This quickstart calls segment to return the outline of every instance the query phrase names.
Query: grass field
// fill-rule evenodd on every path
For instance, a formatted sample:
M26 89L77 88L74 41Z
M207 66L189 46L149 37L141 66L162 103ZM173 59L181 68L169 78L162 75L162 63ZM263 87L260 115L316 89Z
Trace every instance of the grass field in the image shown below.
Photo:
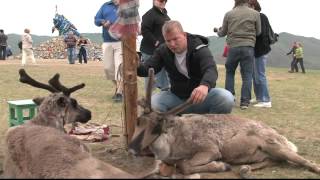
M315 70L309 71L305 74L299 73L289 74L286 69L268 68L268 77L270 90L270 94L272 98L272 108L268 109L264 109L251 107L246 110L240 110L238 105L233 109L233 114L262 121L274 128L294 143L296 144L299 149L300 154L309 159L320 164L320 75L320 71ZM111 99L114 92L113 86L110 81L105 80L102 62L91 61L86 65L68 65L65 60L39 60L38 66L28 65L24 67L29 74L36 79L42 82L46 82L56 73L60 73L60 79L63 84L69 87L83 82L87 86L71 95L81 104L92 111L92 122L117 126L112 126L112 133L116 134L123 133L123 128L122 124L123 116L123 108L121 103L114 104ZM48 95L47 90L37 89L18 81L18 70L21 68L19 60L11 60L7 61L0 61L0 135L1 145L3 142L4 134L8 128L8 100L29 99L39 96L44 96ZM258 171L253 174L258 178L320 178L320 176L312 173L305 169L286 164L282 164L278 166ZM224 87L225 71L223 66L219 66L219 74L218 87ZM241 81L239 73L237 73L236 82L237 102L239 102ZM235 177L229 173L218 173L218 175L204 177L219 178ZM139 97L143 96L143 80L139 77ZM0 165L2 164L3 156L1 147L0 156Z

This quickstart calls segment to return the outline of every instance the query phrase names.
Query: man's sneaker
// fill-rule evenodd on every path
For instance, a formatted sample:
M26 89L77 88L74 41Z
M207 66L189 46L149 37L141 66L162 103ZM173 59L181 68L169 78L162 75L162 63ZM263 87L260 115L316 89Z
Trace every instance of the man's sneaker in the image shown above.
M248 109L249 105L250 104L245 103L241 103L240 105L240 109L243 110Z
M273 107L272 106L271 102L260 102L252 106L256 107L269 108Z
M122 94L116 93L118 94L115 94L112 98L114 102L122 102Z

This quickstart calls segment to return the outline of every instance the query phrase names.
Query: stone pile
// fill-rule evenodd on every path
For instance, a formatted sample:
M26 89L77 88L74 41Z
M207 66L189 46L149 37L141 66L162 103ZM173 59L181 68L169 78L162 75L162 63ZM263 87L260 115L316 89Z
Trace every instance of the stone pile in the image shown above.
M66 59L67 57L67 51L65 47L66 47L63 39L63 36L53 37L52 39L40 44L39 46L34 47L34 55L36 59ZM101 47L102 46L96 43L92 42L91 43L87 45L86 50L87 48L88 60L101 60L102 52ZM76 55L79 51L79 47L77 45Z

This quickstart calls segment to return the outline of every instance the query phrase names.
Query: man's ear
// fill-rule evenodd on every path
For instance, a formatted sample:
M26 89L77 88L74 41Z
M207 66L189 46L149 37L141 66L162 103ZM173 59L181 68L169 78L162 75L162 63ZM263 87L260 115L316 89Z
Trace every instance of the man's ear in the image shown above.
M42 97L36 97L38 98L34 98L33 101L35 104L39 106L43 101L45 99Z

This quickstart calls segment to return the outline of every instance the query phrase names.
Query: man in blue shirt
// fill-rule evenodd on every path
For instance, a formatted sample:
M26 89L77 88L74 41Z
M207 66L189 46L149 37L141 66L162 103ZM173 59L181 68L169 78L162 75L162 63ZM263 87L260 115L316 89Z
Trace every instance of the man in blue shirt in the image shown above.
M96 26L102 27L103 42L102 46L104 66L105 75L108 80L112 80L116 86L115 95L111 98L116 102L121 102L123 95L123 82L120 71L121 71L121 65L123 61L122 50L122 45L120 40L115 38L110 35L109 30L110 26L118 19L117 12L119 4L119 0L113 0L107 2L103 4L97 13L94 20Z

